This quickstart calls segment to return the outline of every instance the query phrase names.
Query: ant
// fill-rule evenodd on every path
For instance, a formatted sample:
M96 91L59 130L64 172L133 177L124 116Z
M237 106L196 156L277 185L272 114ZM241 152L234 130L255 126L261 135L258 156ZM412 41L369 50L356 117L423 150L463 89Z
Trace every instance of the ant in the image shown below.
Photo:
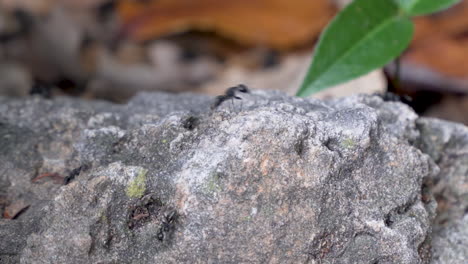
M177 221L178 215L176 210L172 209L167 212L164 215L162 219L162 224L158 232L157 237L158 240L163 241L173 230L175 226L175 222Z
M33 84L29 92L30 95L34 95L36 94L48 99L51 99L52 97L52 89L55 88L51 85L47 83L42 81L36 80Z
M224 101L231 100L232 104L234 99L236 99L241 100L242 98L238 96L236 96L236 92L246 93L250 92L248 88L243 84L239 84L239 85L232 87L228 88L225 93L226 94L222 95L216 97L214 102L211 107L212 110L220 106Z
M382 98L383 101L388 102L400 102L409 105L411 105L412 101L412 99L410 96L406 95L399 95L392 92L390 92L386 91L388 92L378 93L379 92L373 94L376 95Z

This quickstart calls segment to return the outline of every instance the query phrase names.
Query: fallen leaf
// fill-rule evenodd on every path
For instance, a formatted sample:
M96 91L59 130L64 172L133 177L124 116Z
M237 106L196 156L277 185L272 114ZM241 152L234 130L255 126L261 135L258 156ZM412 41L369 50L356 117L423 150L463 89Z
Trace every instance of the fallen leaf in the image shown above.
M461 3L450 9L444 12L430 16L421 17L416 19L416 31L414 40L409 51L404 57L404 61L414 64L419 65L449 77L464 79L468 77L468 5L467 1L462 1Z
M138 41L142 41L163 36L168 34L193 30L212 32L231 38L241 43L251 45L264 45L280 49L286 49L303 44L316 38L327 22L332 16L335 9L329 0L243 0L229 1L207 0L163 0L133 1L125 0L119 2L117 7L118 13L123 22L123 34Z
M414 46L423 44L432 38L439 38L440 36L447 37L455 37L461 34L466 34L468 30L468 2L464 1L444 12L428 16L419 17L415 19L416 28L413 43Z
M458 40L451 38L442 37L438 38L431 38L429 43L426 45L418 45L413 51L408 54L405 58L413 63L425 66L437 72L439 72L451 77L460 78L464 78L468 77L468 39L464 40Z

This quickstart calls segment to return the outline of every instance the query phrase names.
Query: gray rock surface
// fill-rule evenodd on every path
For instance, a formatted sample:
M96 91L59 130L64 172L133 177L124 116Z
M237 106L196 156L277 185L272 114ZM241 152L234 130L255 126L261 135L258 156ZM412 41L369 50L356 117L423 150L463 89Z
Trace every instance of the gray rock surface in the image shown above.
M12 220L0 220L0 260L10 263L172 263L429 263L431 259L431 223L435 216L436 203L430 192L432 182L440 176L435 157L440 151L439 143L424 139L425 135L437 136L423 131L437 121L419 119L407 106L397 103L386 103L376 96L357 96L331 101L295 98L272 92L255 92L244 96L232 106L229 101L214 111L208 110L213 98L195 95L140 94L126 105L116 105L100 102L87 102L64 98L49 101L37 98L22 100L0 97L0 197L9 203L0 208L6 212L17 200L30 206ZM437 245L448 247L442 242Z
M443 264L449 263L450 264L463 264L467 263L468 257L468 215L465 215L462 219L458 219L454 220L452 224L438 231L434 236L432 244L433 250L433 258L432 263Z
M433 263L442 264L462 264L467 263L468 259L468 128L462 125L458 125L434 119L422 119L417 121L417 125L421 133L419 148L430 156L437 164L441 171L428 178L427 183L434 193L438 204L437 213L434 223L433 246Z

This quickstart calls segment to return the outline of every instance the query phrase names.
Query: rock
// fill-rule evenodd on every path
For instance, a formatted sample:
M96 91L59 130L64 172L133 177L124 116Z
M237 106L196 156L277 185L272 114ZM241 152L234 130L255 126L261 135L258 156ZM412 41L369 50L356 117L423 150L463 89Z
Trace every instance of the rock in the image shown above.
M465 263L468 258L468 239L467 241L468 233L468 215L465 215L462 219L458 219L454 221L451 225L446 228L444 228L434 235L433 241L432 245L434 250L433 259L432 263L442 264L461 264Z
M465 263L468 258L468 175L468 127L461 125L455 125L451 123L434 119L422 119L417 122L421 135L419 145L420 149L431 156L440 169L440 172L428 178L428 182L438 203L437 214L434 222L433 247L433 263L442 264L460 264Z
M7 255L24 263L296 263L430 263L431 222L435 216L436 201L423 188L428 181L437 177L439 170L430 155L423 153L421 145L439 152L440 147L427 139L421 125L424 121L429 125L436 121L420 118L404 104L383 102L378 96L356 96L327 101L289 97L281 93L256 91L233 103L226 102L213 111L208 110L213 98L188 94L179 95L142 93L124 105L59 98L53 101L36 98L22 99L0 98L0 194L5 193L8 201L23 200L31 206L15 220L1 220L0 234L21 224L28 227L7 236L18 245L7 251L0 247L0 258ZM44 173L64 177L62 184L46 177L38 181L31 181Z
M3 214L3 218L9 219L13 219L15 218L23 212L30 206L27 204L22 200L18 200L6 207Z

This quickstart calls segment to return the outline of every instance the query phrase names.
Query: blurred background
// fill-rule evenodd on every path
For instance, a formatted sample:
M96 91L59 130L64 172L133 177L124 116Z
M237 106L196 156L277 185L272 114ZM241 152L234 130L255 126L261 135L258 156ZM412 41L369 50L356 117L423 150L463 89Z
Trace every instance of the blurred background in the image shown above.
M215 95L222 94L227 87L243 83L254 89L269 89L280 90L292 95L296 92L309 65L315 43L325 25L347 1L332 0L140 0L0 0L0 95L20 97L35 94L52 99L60 94L90 99L100 99L123 103L140 91L194 92ZM389 91L412 98L410 105L420 114L468 124L468 2L463 1L457 6L441 13L416 19L416 34L411 46L401 58L400 79L396 80L394 63L357 80L328 90L316 96L324 98L365 92L369 93Z

